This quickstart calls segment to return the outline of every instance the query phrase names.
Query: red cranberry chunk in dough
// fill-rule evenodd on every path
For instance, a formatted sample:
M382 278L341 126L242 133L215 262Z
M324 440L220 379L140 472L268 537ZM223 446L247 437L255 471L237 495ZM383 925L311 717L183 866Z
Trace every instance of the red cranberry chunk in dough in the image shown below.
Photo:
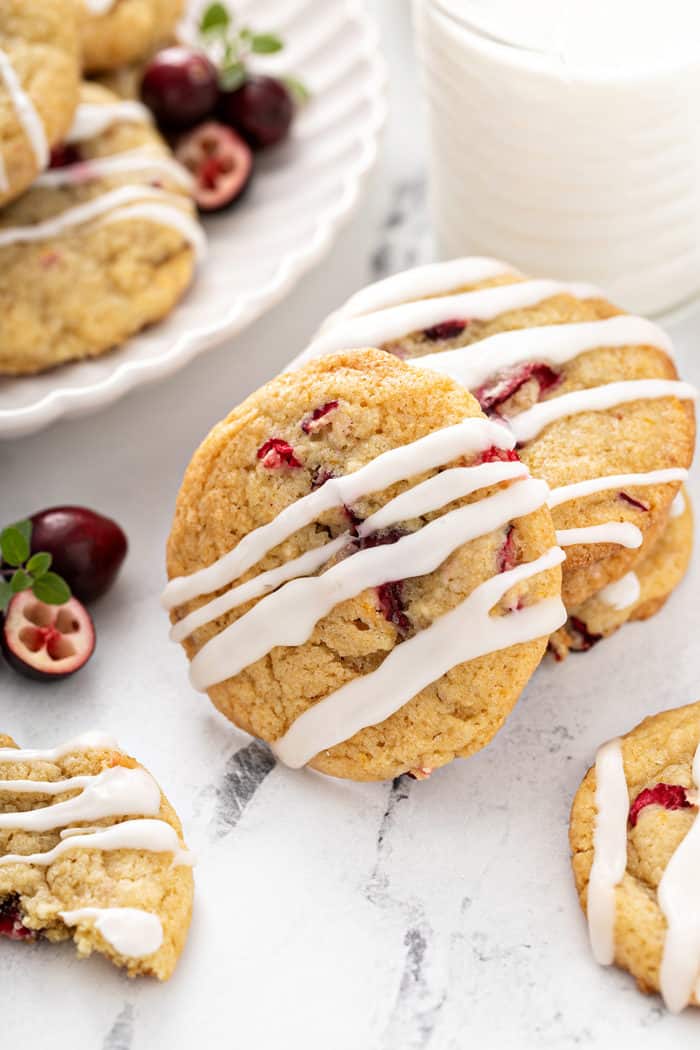
M443 341L460 336L470 322L468 320L456 319L450 319L432 326L424 330L422 334L428 341Z
M497 557L498 572L501 573L508 571L516 566L517 562L517 554L515 542L515 533L513 525L511 524L507 526L505 539L500 548Z
M338 408L339 401L334 400L326 403L316 409L302 420L301 425L302 431L307 434L313 434L330 423L329 414Z
M602 635L593 633L589 631L585 623L578 617L573 616L569 618L567 626L567 631L570 641L570 650L577 652L584 652L589 650L602 639Z
M491 446L479 455L476 461L476 464L495 462L512 462L519 461L519 455L515 449L505 449L495 446Z
M538 400L546 393L560 383L562 379L561 374L556 372L547 364L535 362L530 362L502 372L494 381L487 383L473 391L484 412L489 413L496 412L501 404L507 401L523 387L525 383L534 380L538 387Z
M68 143L59 143L51 149L49 164L49 169L55 169L70 166L78 163L83 159L79 149L76 145Z
M287 442L280 438L270 438L257 450L257 457L266 469L299 468L303 465L296 457L293 447Z
M632 506L644 512L648 512L650 510L650 506L647 502L638 500L621 490L618 494L619 498Z
M24 926L22 922L17 897L7 897L0 905L0 935L15 941L36 940L36 932Z
M376 588L376 592L380 610L387 621L394 624L400 635L405 635L411 630L411 622L405 612L403 597L403 589L404 581L393 581L381 585Z
M631 826L635 828L641 810L650 805L659 805L670 811L691 807L691 803L687 797L686 789L680 785L672 785L664 783L658 783L652 788L644 789L635 799L630 807L629 820Z

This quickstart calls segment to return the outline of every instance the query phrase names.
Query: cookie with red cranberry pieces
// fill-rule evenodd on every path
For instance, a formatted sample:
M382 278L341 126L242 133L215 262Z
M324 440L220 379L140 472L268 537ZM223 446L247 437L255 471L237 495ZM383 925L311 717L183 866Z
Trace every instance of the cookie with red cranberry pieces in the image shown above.
M700 1005L700 932L693 920L698 910L698 860L700 825L697 820L700 782L700 702L649 717L629 733L602 746L575 797L571 813L570 838L574 878L581 905L588 920L591 945L595 959L603 965L615 964L631 973L644 993L660 992L668 1008L676 1013L688 1005Z
M0 208L19 196L49 163L51 148L62 139L70 127L78 100L80 73L77 12L73 0L4 0L0 7Z
M607 584L621 578L648 554L665 529L671 507L692 459L695 437L694 388L679 381L668 336L652 322L622 313L595 288L584 284L529 279L494 259L466 258L417 268L363 289L330 318L300 360L359 346L376 346L413 364L457 379L475 395L486 415L511 427L521 457L535 477L546 479L552 490L550 504L558 537L568 556L563 569L563 596L568 609L579 606Z
M185 847L179 819L153 777L106 734L92 732L51 749L20 749L10 737L0 735L0 934L17 941L73 939L80 957L100 953L131 976L146 975L165 980L171 976L184 946L191 917L193 893L192 857Z
M361 350L327 357L270 381L214 428L193 457L181 487L166 556L170 581L163 599L173 622L172 637L183 644L191 662L191 680L237 726L271 743L277 756L293 768L308 764L328 774L358 780L386 779L411 770L420 775L483 747L500 728L542 656L550 626L564 621L559 593L561 552L556 546L543 483L529 479L506 428L485 418L474 398L455 381L407 365L378 350Z

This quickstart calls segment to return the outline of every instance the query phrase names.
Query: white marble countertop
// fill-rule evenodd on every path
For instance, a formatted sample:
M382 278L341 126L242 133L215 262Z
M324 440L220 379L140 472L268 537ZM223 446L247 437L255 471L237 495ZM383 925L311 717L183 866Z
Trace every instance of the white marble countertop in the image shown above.
M384 0L378 8L391 74L392 107L382 157L357 216L327 259L285 301L231 344L206 355L166 382L135 392L98 415L63 423L30 438L0 444L3 521L53 503L85 503L115 516L128 531L132 549L118 586L95 609L99 645L92 663L71 681L44 689L0 668L0 727L24 745L50 745L92 726L110 730L156 774L182 817L189 843L197 854L195 915L188 945L171 983L130 982L100 958L78 963L70 947L0 943L0 985L3 989L2 1045L40 1050L181 1050L243 1047L318 1050L456 1050L473 1045L498 1050L582 1046L665 1050L697 1039L698 1015L669 1016L656 998L640 995L628 975L594 965L568 867L567 822L573 794L600 741L631 727L647 714L697 698L698 663L692 613L697 610L698 565L662 614L648 623L630 626L589 653L541 668L505 728L485 751L470 760L454 763L424 783L357 785L275 767L265 748L234 730L187 682L184 655L167 640L167 623L157 601L164 580L163 547L181 474L195 446L212 424L302 347L322 317L365 281L431 257L418 100L406 0ZM673 326L687 379L700 381L699 322Z

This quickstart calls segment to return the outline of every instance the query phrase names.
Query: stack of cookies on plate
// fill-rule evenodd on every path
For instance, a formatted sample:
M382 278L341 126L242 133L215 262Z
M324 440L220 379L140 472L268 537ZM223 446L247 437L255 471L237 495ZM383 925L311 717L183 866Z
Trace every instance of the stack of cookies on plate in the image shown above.
M584 650L628 621L656 613L683 577L690 558L692 515L684 486L695 443L694 388L679 379L667 335L653 323L618 310L593 286L529 279L494 259L468 258L423 267L367 287L336 312L289 370L252 395L211 432L194 457L183 482L168 548L169 583L163 601L191 661L191 680L235 724L271 743L281 761L352 779L384 779L408 771L417 777L484 746L500 728L549 645L559 660L571 649Z
M16 375L40 372L63 362L100 355L170 312L187 287L204 242L191 197L191 180L152 125L148 111L135 101L124 101L101 85L82 81L83 73L111 70L146 56L171 33L181 8L180 0L136 0L118 4L105 0L0 0L0 374Z

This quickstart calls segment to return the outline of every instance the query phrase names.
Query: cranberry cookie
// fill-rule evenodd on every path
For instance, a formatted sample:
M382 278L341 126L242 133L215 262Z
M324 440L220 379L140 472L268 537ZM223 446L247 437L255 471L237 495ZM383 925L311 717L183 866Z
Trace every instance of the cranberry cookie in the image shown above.
M687 493L683 487L677 495L672 506L670 519L661 537L640 564L619 580L608 585L580 606L570 610L567 624L550 639L550 647L557 659L563 659L569 651L587 651L599 641L613 633L627 622L648 619L660 610L684 577L689 565L693 543L693 516Z
M173 308L191 281L197 253L203 251L203 237L191 200L191 177L174 159L150 123L147 111L138 103L119 100L99 86L85 84L74 124L63 146L54 152L54 165L37 180L31 190L0 214L0 374L35 373L70 360L98 355L119 344L145 326L162 318Z
M410 770L429 770L484 747L501 726L544 653L547 637L566 617L559 597L561 550L556 546L544 484L529 478L507 429L484 418L475 399L459 384L373 349L328 357L273 380L233 411L203 442L186 472L168 545L169 584L163 602L171 611L173 639L182 642L191 661L191 680L235 724L270 743L280 759L295 768L307 763L328 774L359 780L385 779Z
M71 123L78 100L79 82L78 27L75 0L0 0L0 207L20 195L48 164L50 148L65 135Z
M589 770L575 798L571 815L570 837L574 877L581 904L587 916L594 955L602 965L616 964L632 973L643 992L660 991L668 1007L676 1013L689 1004L700 1005L700 928L698 924L698 863L700 832L697 812L700 777L700 702L649 717L624 737L610 741L598 751L595 767Z
M184 0L76 0L81 6L83 61L86 72L91 73L110 71L144 59L161 44L169 40L184 8Z
M35 940L38 935L54 942L73 938L81 957L98 951L130 975L152 975L164 980L170 977L183 948L191 917L193 889L190 854L185 850L180 822L152 776L104 733L88 733L52 750L19 750L10 737L0 736L0 933L14 940Z
M623 577L649 552L664 530L672 502L692 460L695 435L693 388L679 382L667 335L649 321L623 314L591 286L546 280L528 280L495 259L469 258L418 268L364 289L331 317L301 360L357 346L376 346L415 364L453 377L470 388L486 414L509 425L532 475L545 479L553 490L550 501L559 543L566 547L567 559L563 569L563 598L568 608L577 607L607 584Z

